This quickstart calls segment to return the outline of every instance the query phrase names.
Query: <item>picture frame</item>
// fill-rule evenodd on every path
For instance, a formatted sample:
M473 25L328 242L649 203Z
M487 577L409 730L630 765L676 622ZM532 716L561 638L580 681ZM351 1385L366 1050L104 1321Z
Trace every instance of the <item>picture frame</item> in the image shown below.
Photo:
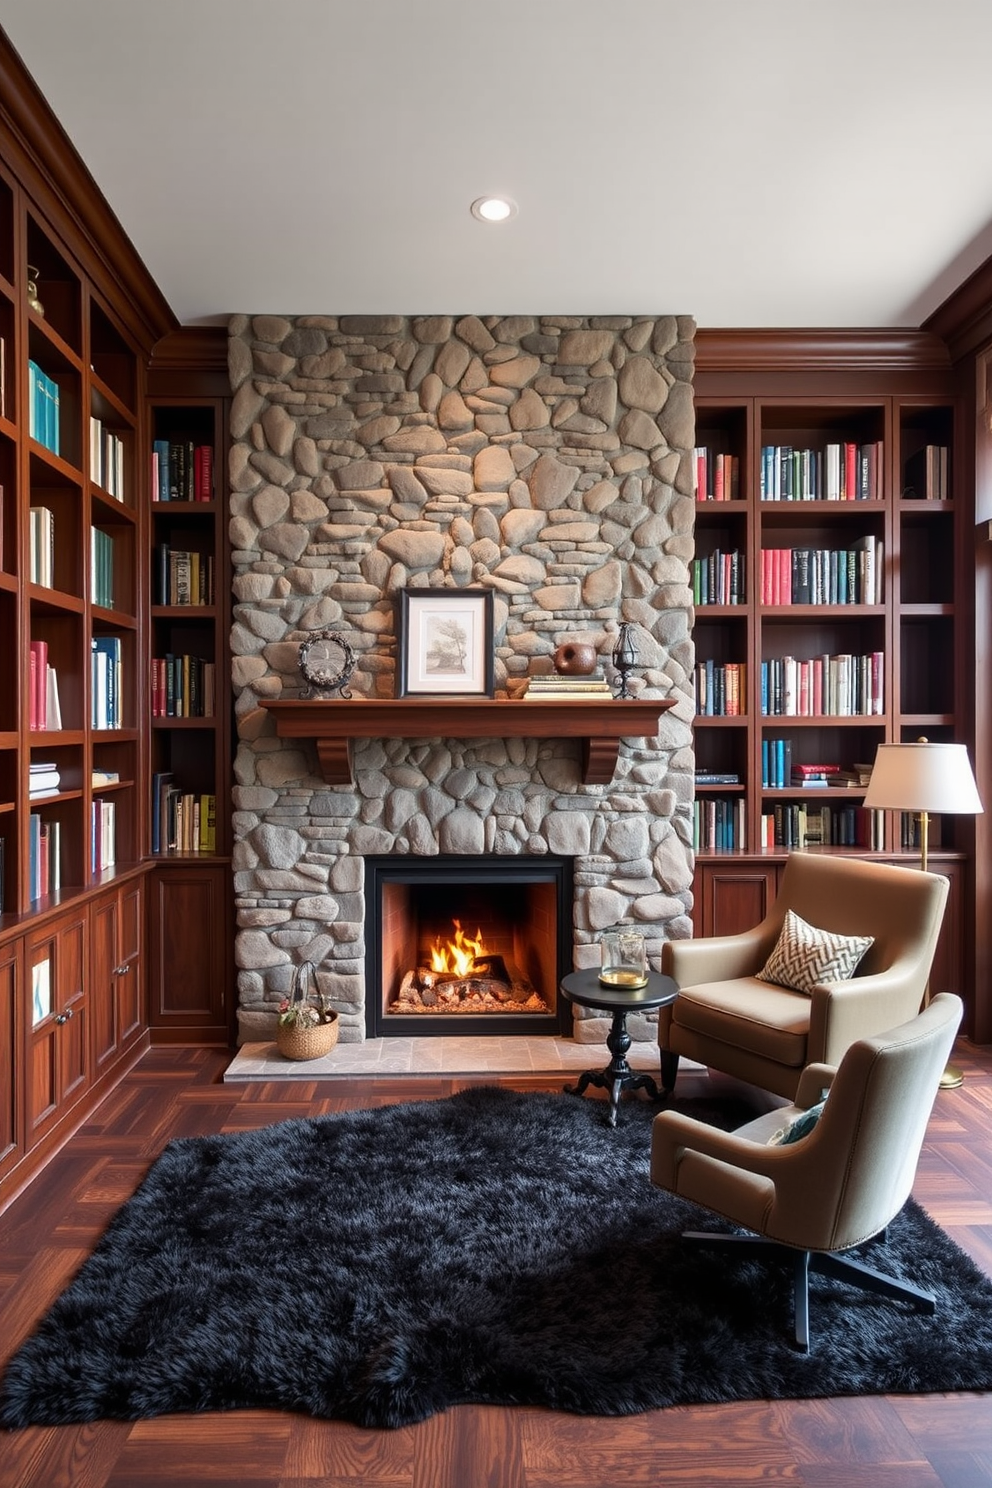
M494 597L491 588L406 588L398 591L397 638L397 696L445 696L494 697Z

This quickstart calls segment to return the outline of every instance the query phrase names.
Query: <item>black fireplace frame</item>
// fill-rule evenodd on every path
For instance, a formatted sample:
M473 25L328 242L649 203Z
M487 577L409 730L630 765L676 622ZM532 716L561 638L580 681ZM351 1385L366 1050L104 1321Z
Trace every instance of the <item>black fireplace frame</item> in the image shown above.
M561 978L573 970L573 859L548 855L494 856L443 855L424 857L391 856L365 857L365 1008L367 1038L426 1036L568 1036L572 1029L572 1006L560 993ZM386 1014L382 1007L381 915L383 883L449 884L454 876L462 883L495 884L555 883L556 891L557 984L555 1009L549 1013L421 1014Z

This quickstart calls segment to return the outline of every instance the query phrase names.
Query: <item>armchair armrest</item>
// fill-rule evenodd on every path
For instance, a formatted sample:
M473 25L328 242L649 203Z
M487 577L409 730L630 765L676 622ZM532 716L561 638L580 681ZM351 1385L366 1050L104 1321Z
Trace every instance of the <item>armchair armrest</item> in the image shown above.
M725 1164L731 1168L774 1181L776 1176L791 1160L789 1149L753 1141L732 1132L724 1132L676 1111L663 1111L653 1120L652 1127L651 1175L653 1181L676 1192L680 1192L677 1176L679 1165L685 1155L694 1153Z
M820 1101L823 1097L823 1090L830 1090L836 1071L836 1066L819 1063L806 1065L801 1075L793 1106L799 1110L806 1110Z
M901 961L880 973L838 982L818 984L813 990L808 1049L808 1060L836 1065L847 1048L862 1037L870 1036L901 1023L918 1013L924 990L919 985L919 966L917 962Z
M777 932L761 925L738 935L666 942L662 948L662 970L673 977L680 987L753 975L761 969L774 942Z

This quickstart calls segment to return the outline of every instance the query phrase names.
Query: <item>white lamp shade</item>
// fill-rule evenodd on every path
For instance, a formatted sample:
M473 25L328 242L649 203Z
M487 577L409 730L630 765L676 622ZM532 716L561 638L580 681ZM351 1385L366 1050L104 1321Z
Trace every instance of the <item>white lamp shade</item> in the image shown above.
M965 746L960 744L917 742L879 745L863 803L865 807L919 812L973 815L982 813L983 809Z

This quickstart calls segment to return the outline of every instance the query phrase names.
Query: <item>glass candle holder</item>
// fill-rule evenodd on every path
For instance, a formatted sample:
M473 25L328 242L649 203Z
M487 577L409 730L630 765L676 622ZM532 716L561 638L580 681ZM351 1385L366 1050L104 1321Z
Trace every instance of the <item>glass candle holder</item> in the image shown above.
M627 926L618 926L603 932L601 939L601 967L598 980L605 986L633 990L645 987L648 981L648 969L645 939L641 933Z

